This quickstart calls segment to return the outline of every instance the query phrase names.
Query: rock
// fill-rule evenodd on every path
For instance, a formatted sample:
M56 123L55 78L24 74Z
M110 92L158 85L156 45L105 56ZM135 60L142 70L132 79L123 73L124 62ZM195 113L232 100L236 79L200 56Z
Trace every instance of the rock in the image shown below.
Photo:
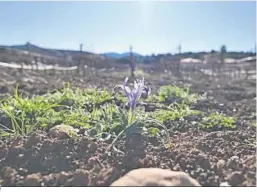
M193 149L189 152L194 155L199 155L200 153L201 152L197 149Z
M18 170L18 174L21 176L23 176L27 175L28 170L24 168L19 168Z
M7 168L4 168L3 174L3 178L8 179L10 179L16 175L17 175L17 171L14 169L10 167L5 167Z
M200 186L200 184L194 179L190 177L187 173L181 172L172 171L167 169L151 168L141 168L139 169L133 170L128 173L124 176L112 183L111 186Z
M229 183L231 186L237 186L241 184L242 184L242 183L245 179L244 175L240 172L234 172L228 177Z
M77 135L76 131L72 126L62 125L57 125L55 126L49 130L49 135L54 138L63 139L69 138Z
M89 182L90 182L89 173L85 170L81 169L77 169L73 175L73 176L69 182L70 182L71 186L88 186Z
M237 156L232 156L230 159L234 161L239 161L239 157Z
M236 169L237 165L238 167L239 161L239 157L237 156L233 156L228 160L227 164L227 168L230 169Z
M202 154L200 154L197 156L197 160L199 164L202 168L206 169L206 170L210 168L211 166L210 162L207 156Z
M222 184L221 182L219 186L222 187L229 187L231 186L227 183L229 182L222 182Z
M69 174L63 171L58 174L57 180L60 185L64 185L68 179L69 175Z
M91 153L95 153L97 150L98 149L98 145L96 143L92 143L90 144L89 145L89 150Z
M225 160L222 159L218 161L217 164L217 168L220 172L223 168L224 170L224 168L226 164Z
M24 181L23 185L27 187L32 187L41 186L40 181L41 183L40 174L30 174L32 175L27 175L27 176Z
M42 180L43 186L47 186L52 185L52 181L54 180L54 174L48 174L50 175L46 175L42 177ZM58 176L57 177L58 179Z

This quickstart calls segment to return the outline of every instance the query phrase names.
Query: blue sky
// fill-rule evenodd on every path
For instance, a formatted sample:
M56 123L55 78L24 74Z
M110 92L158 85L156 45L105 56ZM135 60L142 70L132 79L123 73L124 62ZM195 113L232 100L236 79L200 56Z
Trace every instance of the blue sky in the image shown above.
M50 48L79 49L79 44L84 43L84 50L92 51L97 53L110 52L125 52L129 50L129 45L133 45L133 50L143 54L176 52L178 44L182 42L182 51L209 51L212 49L218 50L222 44L227 45L228 50L243 51L253 50L256 40L255 36L256 30L256 2L218 2L156 2L152 1L142 2L113 2L0 2L0 44L8 45L17 44L23 44L28 41L34 44Z

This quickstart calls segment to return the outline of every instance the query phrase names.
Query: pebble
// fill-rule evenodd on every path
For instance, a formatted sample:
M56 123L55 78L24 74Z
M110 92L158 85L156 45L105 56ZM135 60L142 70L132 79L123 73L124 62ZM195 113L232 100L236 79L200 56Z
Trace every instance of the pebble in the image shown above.
M227 168L230 169L235 169L237 166L239 162L239 157L237 156L233 156L228 160L227 164Z
M220 172L223 168L224 170L224 168L226 164L225 160L222 159L218 161L217 164L217 168Z
M6 167L4 170L4 174L3 172L4 178L9 179L16 175L17 173L18 172L14 169L10 167Z
M60 185L64 185L68 179L69 175L69 174L63 171L59 173L58 178L58 182Z
M54 138L62 139L66 139L72 137L70 136L75 135L77 134L75 129L71 126L63 125L57 125L53 127L49 130L49 135Z
M232 186L227 183L229 182L222 182L221 184L220 182L220 187L230 187Z
M240 172L236 171L238 172L234 172L228 177L229 183L232 185L230 186L235 186L239 185L245 180L244 175Z
M27 187L32 187L41 186L40 181L41 183L40 174L33 174L26 176L26 177L24 181L23 185Z

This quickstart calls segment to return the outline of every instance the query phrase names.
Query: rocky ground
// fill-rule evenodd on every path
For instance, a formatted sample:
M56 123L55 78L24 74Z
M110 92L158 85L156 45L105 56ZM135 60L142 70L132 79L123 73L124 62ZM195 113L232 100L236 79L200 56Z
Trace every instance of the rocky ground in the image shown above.
M225 80L219 79L215 81L210 78L198 75L191 79L173 79L169 77L163 78L151 76L147 79L154 92L160 85L169 84L190 84L194 93L206 92L209 98L207 101L196 103L193 108L205 111L219 111L237 117L237 129L232 131L224 130L211 132L196 128L190 124L185 124L186 129L182 131L173 131L169 133L172 144L171 148L166 148L158 137L133 135L129 138L120 139L115 145L116 149L106 150L110 143L102 141L83 135L77 138L71 138L67 136L57 138L48 132L38 130L27 136L14 136L0 139L0 185L5 186L109 186L115 181L133 169L154 167L186 172L202 186L256 186L256 126L249 123L256 120L255 110L256 102L256 80ZM70 77L63 75L56 76L50 75L37 75L31 72L23 76L17 72L10 73L3 71L0 75L0 92L5 95L13 92L16 83L20 83L20 87L24 94L41 94L49 90L62 87L64 81L71 81L73 86L85 88L96 86L112 89L117 83L123 81L124 76L111 76L105 75L81 77Z

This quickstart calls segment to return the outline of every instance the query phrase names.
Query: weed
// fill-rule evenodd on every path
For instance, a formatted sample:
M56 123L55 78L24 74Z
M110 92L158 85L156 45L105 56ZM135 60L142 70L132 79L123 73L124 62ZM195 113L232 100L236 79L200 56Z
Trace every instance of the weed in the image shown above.
M211 113L208 117L204 117L202 122L200 123L200 127L204 129L216 129L214 130L221 129L235 129L236 127L236 121L234 117L228 117L225 115L217 112L215 113Z
M170 104L173 103L178 103L191 104L196 102L199 98L200 97L196 94L190 94L189 89L188 87L183 89L176 86L168 85L164 86L162 86L159 91L158 101L161 102Z
M183 104L174 104L171 108L170 106L170 110L156 110L155 112L151 113L151 116L156 118L159 121L163 123L166 121L174 121L180 119L182 119L188 116L193 115L200 115L204 114L200 111L196 110L189 109L191 108L187 105Z

